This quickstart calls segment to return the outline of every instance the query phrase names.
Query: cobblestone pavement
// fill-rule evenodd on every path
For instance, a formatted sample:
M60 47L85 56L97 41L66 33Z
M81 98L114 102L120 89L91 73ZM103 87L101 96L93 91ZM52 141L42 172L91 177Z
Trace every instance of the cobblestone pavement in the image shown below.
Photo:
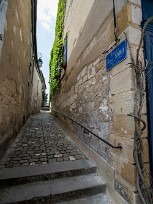
M86 158L82 153L69 138L65 135L63 131L54 121L50 113L46 112L41 112L34 115L29 118L27 122L18 135L16 139L13 144L9 148L0 163L0 168L8 168L22 166L39 164L43 164L55 162L59 162L73 160L78 160Z

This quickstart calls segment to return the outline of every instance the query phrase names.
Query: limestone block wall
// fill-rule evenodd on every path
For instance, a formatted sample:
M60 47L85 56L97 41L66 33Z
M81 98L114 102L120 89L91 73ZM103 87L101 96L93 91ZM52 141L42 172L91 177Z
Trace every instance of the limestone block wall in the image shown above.
M30 102L32 92L30 84L33 79L32 74L32 70L30 65L33 61L33 57L32 26L32 22L31 13L32 11L31 0L19 0L12 0L8 2L7 6L6 15L7 16L3 15L3 18L5 18L3 28L4 28L3 33L2 45L4 45L0 47L0 85L0 157L4 150L4 149L9 140L10 141L12 137L16 135L27 118L31 112L32 105L31 107ZM43 90L39 82L38 84L38 97L41 97L40 91ZM0 1L0 4L4 2ZM41 106L38 104L39 108Z
M52 109L74 119L104 139L115 145L122 144L123 150L114 150L90 134L84 132L79 128L67 121L77 136L98 154L115 170L114 183L109 188L110 192L116 191L116 194L122 196L115 202L120 203L126 202L131 203L139 203L136 186L136 168L133 156L133 140L135 128L134 119L126 115L134 112L134 100L136 88L135 85L135 74L132 64L132 58L136 60L136 50L139 44L141 33L140 23L142 18L141 9L141 4L139 0L126 1L120 0L116 1L117 35L120 43L127 37L128 44L127 49L127 58L108 72L106 70L106 55L115 47L114 28L114 23L112 9L112 1L95 0L86 11L87 12L84 16L84 21L81 21L82 17L80 11L73 1L67 5L67 12L65 20L65 33L68 33L68 63L64 77L61 82L61 87L52 99ZM144 158L147 166L148 164L148 152L147 131L143 135L143 140L145 152ZM67 19L73 19L76 14L78 15L77 24ZM146 107L145 102L143 110L145 121ZM82 1L78 0L78 4L84 9ZM141 57L143 60L143 50L141 50ZM109 180L109 176L104 179ZM113 195L115 200L115 195Z
M111 115L112 113L110 104L111 102L111 97L109 94L110 78L108 72L107 74L103 68L102 70L102 62L99 58L95 62L91 63L87 66L84 67L77 77L76 83L71 87L70 91L67 92L63 95L62 93L58 101L53 102L53 107L59 111L61 110L63 114L64 113L77 121L86 127L91 130L102 138L109 139L111 132L112 128L111 123ZM111 157L109 154L108 147L94 137L89 134L85 134L81 132L80 133L79 137L95 150L99 154L103 157L111 164Z

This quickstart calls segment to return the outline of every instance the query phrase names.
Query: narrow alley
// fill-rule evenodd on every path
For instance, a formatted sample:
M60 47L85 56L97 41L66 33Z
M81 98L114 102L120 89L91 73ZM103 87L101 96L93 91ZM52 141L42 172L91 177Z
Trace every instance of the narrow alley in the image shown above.
M51 112L41 112L31 116L16 138L13 144L9 147L7 152L3 157L0 163L0 203L52 203L60 203L65 200L68 204L68 200L76 199L80 197L84 198L75 201L75 203L87 203L85 204L93 203L100 204L102 200L104 204L110 204L111 202L105 194L106 185L104 180L96 174L96 165L85 157L83 153L79 149L55 122L50 113ZM87 199L83 197L88 196Z
M153 0L43 0L0 0L0 204L42 203L49 204L59 203L64 204L153 204Z

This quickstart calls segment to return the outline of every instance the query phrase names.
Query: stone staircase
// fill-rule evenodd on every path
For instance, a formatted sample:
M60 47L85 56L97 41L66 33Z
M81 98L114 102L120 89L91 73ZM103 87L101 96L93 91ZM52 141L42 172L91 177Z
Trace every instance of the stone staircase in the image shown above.
M82 160L70 161L55 163L45 164L30 166L22 166L18 167L1 169L0 172L0 204L19 203L43 203L47 204L60 203L67 204L65 203L96 204L108 204L112 203L109 198L105 194L106 188L106 184L104 180L96 173L96 164L86 159Z
M48 106L45 106L41 107L41 110L44 111L49 111L50 109L50 107Z

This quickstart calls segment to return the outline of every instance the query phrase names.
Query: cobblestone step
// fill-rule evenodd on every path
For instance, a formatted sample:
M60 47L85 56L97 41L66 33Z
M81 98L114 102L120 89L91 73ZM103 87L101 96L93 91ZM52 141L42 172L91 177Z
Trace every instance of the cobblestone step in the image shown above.
M88 174L90 175L85 175L67 178L57 179L49 181L30 183L27 184L10 187L5 188L0 190L0 202L1 204L18 203L33 203L31 204L38 203L55 203L72 199L79 198L86 196L95 195L95 194L104 193L106 189L106 184L104 180L99 176L96 174Z
M0 186L9 186L14 185L28 183L26 182L42 181L59 178L76 176L78 175L82 175L96 172L96 165L94 162L87 160L80 160L76 161L57 162L50 164L45 164L30 166L23 166L11 168L5 168L0 170Z

